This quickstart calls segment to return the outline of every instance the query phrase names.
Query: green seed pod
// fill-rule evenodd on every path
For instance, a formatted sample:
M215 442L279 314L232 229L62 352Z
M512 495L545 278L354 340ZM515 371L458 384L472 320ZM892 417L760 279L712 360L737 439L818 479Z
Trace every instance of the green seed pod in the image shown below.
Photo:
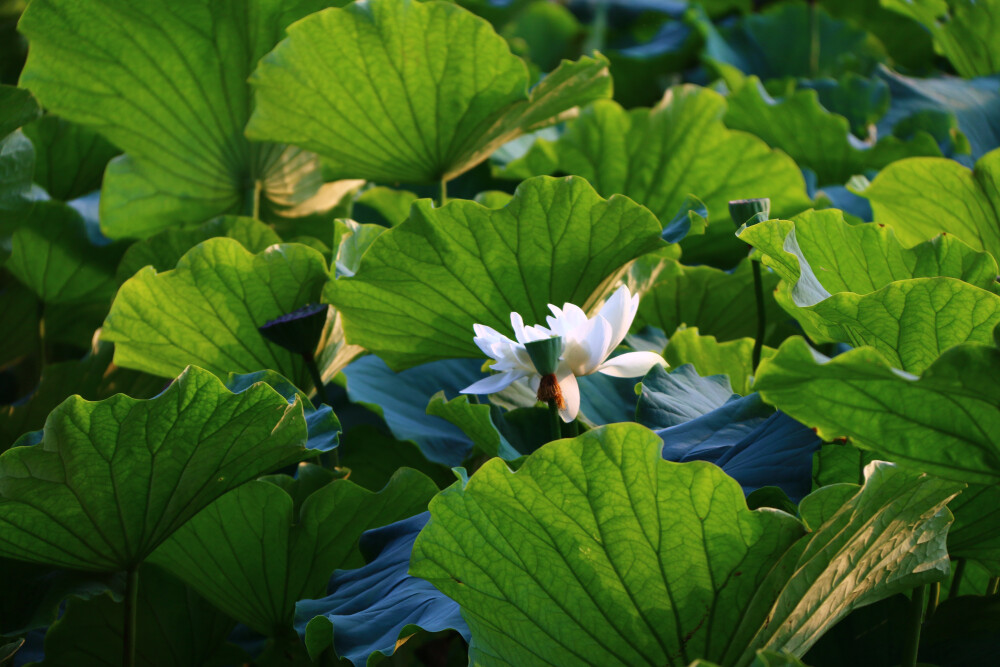
M564 349L564 343L561 336L557 336L524 344L527 351L537 372L543 376L555 373L559 363L559 359Z

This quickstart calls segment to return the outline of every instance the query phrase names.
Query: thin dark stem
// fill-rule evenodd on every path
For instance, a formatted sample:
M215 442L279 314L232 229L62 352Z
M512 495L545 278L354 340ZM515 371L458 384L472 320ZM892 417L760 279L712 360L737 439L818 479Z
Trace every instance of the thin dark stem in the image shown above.
M547 402L548 406L550 419L550 441L559 439L562 437L561 426L561 419L558 406L555 399L551 399Z
M313 355L303 355L304 362L314 384L316 403L330 405L325 386L317 364ZM329 464L334 468L339 467L339 450L335 448L323 456L329 459Z
M1000 577L991 577L988 584L987 591L987 595L992 596L997 596L1000 592Z
M323 381L317 364L313 355L303 355L307 370L314 384L316 399L318 403L330 405L326 392L325 386Z
M760 266L759 262L751 262L752 268L757 310L757 332L753 349L752 358L752 362L755 372L760 362L765 334L766 322L762 279Z
M139 568L137 564L126 572L126 584L124 602L123 647L123 667L135 667L137 636L136 632L138 603Z
M263 185L262 180L258 179L254 181L253 186L246 191L242 214L245 216L260 220L260 207Z
M928 601L927 606L926 617L929 621L933 616L938 606L940 600L941 586L941 582L935 582L930 584Z
M923 616L926 586L922 585L914 588L910 602L908 612L906 635L904 640L903 657L900 667L916 667L919 648L920 635Z
M951 583L949 590L949 598L953 598L958 596L960 587L960 583L963 575L966 564L966 559L962 558L957 558L955 561L955 568Z

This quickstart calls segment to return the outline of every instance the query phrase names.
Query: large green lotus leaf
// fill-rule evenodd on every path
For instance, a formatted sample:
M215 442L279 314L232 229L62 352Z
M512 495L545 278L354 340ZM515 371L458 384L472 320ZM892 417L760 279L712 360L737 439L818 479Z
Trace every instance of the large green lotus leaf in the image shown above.
M787 340L775 356L761 364L754 385L764 399L801 422L818 429L818 434L826 441L849 436L856 445L884 457L909 464L947 478L970 483L995 484L1000 478L1000 445L995 437L1000 427L1000 349L970 343L947 350L918 377L891 368L877 351L867 348L853 350L829 360L812 350L800 337Z
M41 0L26 10L18 26L32 45L21 80L51 112L96 131L127 154L112 161L106 172L100 205L102 230L110 237L145 237L168 227L198 223L224 213L253 213L259 199L282 205L293 203L290 191L317 189L320 183L318 160L300 149L271 144L252 144L243 134L254 102L247 79L258 60L280 40L288 23L331 3L321 0L150 0L138 3L127 0L97 0L83 4L70 0Z
M677 464L661 460L662 440L652 432L633 423L601 427L572 440L561 440L542 447L514 475L499 458L487 462L467 482L450 487L431 502L431 518L414 545L410 572L427 580L461 605L473 635L476 664L673 665L722 652L744 611L773 565L805 530L793 517L775 511L748 511L740 487L713 465L705 463Z
M772 220L741 229L738 236L764 253L764 263L773 267L783 280L774 297L796 319L815 342L840 341L877 347L896 367L919 373L945 349L965 341L989 343L992 327L1000 321L1000 297L996 293L997 263L987 254L975 251L954 237L942 236L910 248L903 248L892 230L875 224L849 225L839 210L805 212L792 221Z
M733 390L742 395L750 394L750 384L753 370L752 352L755 341L751 338L740 338L720 343L715 336L700 335L698 327L680 327L671 335L662 355L671 367L676 368L685 364L692 364L700 377L724 374L729 377ZM762 350L762 359L774 355L775 349L765 346Z
M175 667L180 665L241 664L247 659L236 647L224 643L235 624L233 620L217 610L195 590L183 584L161 568L146 565L141 568L136 609L136 664L145 667ZM30 664L42 667L121 667L124 604L113 600L110 595L102 595L90 600L71 599L66 606L65 612L45 635L44 661Z
M158 273L174 269L180 260L191 248L208 239L223 236L235 239L250 252L256 254L281 241L280 237L267 225L255 219L241 216L221 216L194 228L165 230L143 240L132 244L124 254L118 265L116 277L121 284L145 266L152 266Z
M875 142L863 142L852 135L846 118L826 110L821 104L816 90L798 90L779 100L771 98L756 77L748 77L727 98L728 108L724 120L727 127L748 132L761 138L771 147L783 150L801 167L808 167L815 173L819 185L841 185L854 175L880 169L893 161L912 156L941 156L941 152L932 135L921 132L912 140L906 141L890 136Z
M975 560L989 569L993 576L1000 576L1000 487L993 485L980 485L972 484L961 495L948 505L955 516L955 524L949 533L948 544L949 554L954 558L966 558Z
M96 132L88 128L49 114L24 127L23 132L33 143L36 154L34 182L42 187L52 198L62 201L69 201L100 189L107 162L121 152Z
M428 200L416 201L406 222L380 235L368 249L355 276L329 281L324 296L343 313L346 339L379 355L389 366L399 370L436 359L482 356L473 342L473 324L481 323L510 333L510 313L515 310L530 324L544 322L550 304L574 303L586 308L597 304L629 261L662 245L659 223L649 211L622 196L603 200L583 178L559 179L540 177L523 182L508 205L494 210L470 201L454 201L437 208Z
M289 37L263 60L251 80L257 92L257 105L247 130L253 139L288 142L316 152L324 158L328 177L411 182L445 182L483 161L498 147L522 133L556 122L574 107L611 95L611 84L606 61L602 56L563 63L529 93L528 68L486 21L451 3L408 0L374 0L319 12L289 28Z
M11 242L11 255L6 265L7 269L47 304L91 302L105 302L106 309L116 291L115 268L124 251L122 244L94 245L89 239L84 221L76 210L59 202L35 202L23 224L14 232Z
M728 129L721 121L726 112L726 99L714 91L694 86L671 87L656 107L626 110L613 101L599 101L582 111L555 143L537 139L534 150L550 150L556 158L550 169L585 177L603 197L620 193L649 208L665 224L675 216L689 195L695 195L707 206L709 223L706 237L692 237L685 246L685 259L695 263L709 256L733 265L745 248L733 239L728 210L728 200L769 196L775 215L788 216L810 206L802 174L793 160L752 135ZM516 162L509 169L510 176L525 176Z
M764 254L763 262L775 270L784 280L797 285L795 290L799 298L813 299L838 292L870 293L894 281L938 276L956 278L982 289L994 290L997 263L989 254L973 249L958 239L947 235L939 236L911 247L905 247L897 237L897 231L878 224L851 225L845 219L842 211L830 209L821 211L807 211L790 220L770 220L740 229L737 236ZM801 282L804 273L809 276L808 282Z
M1000 3L995 0L881 0L882 6L911 18L924 25L932 34L935 50L947 57L960 75L968 78L1000 72L1000 42L996 39L1000 31Z
M305 455L306 425L301 404L291 405L268 385L258 384L239 394L230 393L216 377L198 367L190 367L166 390L154 399L139 400L120 394L96 403L75 396L66 400L50 414L36 444L12 448L0 456L0 555L91 572L133 568L190 518L226 492L263 473L298 460Z
M708 266L685 266L673 258L653 259L644 258L634 266L633 275L638 289L642 294L637 317L638 324L655 326L664 331L673 331L683 325L697 328L705 335L714 336L720 341L728 341L757 335L757 314L751 265L746 258L731 273ZM765 271L762 276L767 321L772 331L774 324L788 318L771 296L779 281L777 274Z
M977 161L973 171L952 160L937 158L913 158L899 161L886 167L867 188L859 193L870 200L876 222L891 225L902 243L914 244L944 232L955 235L974 248L987 251L1000 262L1000 154L999 148L986 154Z
M749 511L739 486L713 465L701 462L678 464L661 460L661 438L636 424L618 424L595 429L577 438L548 444L532 454L515 475L498 458L487 463L466 482L451 486L431 502L431 520L415 542L410 573L426 579L460 604L473 635L470 659L482 665L556 664L565 665L684 665L699 657L730 665L750 665L758 649L784 650L802 655L819 635L853 608L942 575L947 568L945 537L952 516L942 507L961 485L906 472L889 465L872 466L865 485L832 504L811 495L806 501L812 533L786 513L769 509Z
M325 260L319 252L300 244L280 244L254 255L233 238L209 238L186 253L172 270L160 273L148 265L123 284L104 323L102 339L115 343L115 364L166 377L175 375L188 364L196 364L224 378L228 372L251 372L272 368L304 389L312 386L300 356L265 340L256 329L272 319L291 312L308 303L317 302L328 276Z
M0 452L4 451L26 432L42 428L48 414L60 403L71 395L78 394L88 400L101 400L118 393L124 393L134 398L150 398L163 389L165 383L162 378L112 365L113 347L110 343L97 342L84 359L48 364L44 367L37 385L27 400L0 407Z
M324 596L329 577L335 569L350 569L365 564L356 543L363 532L422 512L438 490L433 480L414 470L400 469L381 492L374 493L346 480L336 480L309 494L296 513L291 494L267 481L254 481L224 495L173 534L149 559L175 574L232 617L268 637L290 631L297 600Z
M991 343L993 328L1000 323L1000 295L976 287L957 279L940 277L897 281L865 296L843 291L809 307L818 319L812 323L825 334L816 341L831 340L846 342L854 346L868 345L877 349L892 366L919 374L946 350L961 343Z

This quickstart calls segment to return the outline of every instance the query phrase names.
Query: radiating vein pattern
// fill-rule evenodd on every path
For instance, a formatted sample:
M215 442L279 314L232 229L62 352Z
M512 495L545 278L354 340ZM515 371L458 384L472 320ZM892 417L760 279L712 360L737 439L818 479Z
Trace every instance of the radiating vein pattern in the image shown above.
M277 43L289 22L328 3L317 0L149 0L138 3L121 0L95 0L84 3L68 0L41 0L26 11L19 27L31 40L31 55L20 82L34 92L49 110L99 132L126 153L108 166L101 202L102 228L110 237L144 237L171 226L201 222L220 214L241 212L257 181L268 182L268 171L282 168L273 161L274 146L250 143L242 134L252 108L252 94L246 81L258 60Z
M260 384L234 395L207 371L191 367L157 398L141 401L119 394L95 403L71 396L50 414L38 444L12 448L0 456L0 555L63 567L95 571L114 571L136 566L166 538L200 510L227 491L267 471L298 460L305 454L306 425L301 405L291 405L268 385Z
M318 251L300 244L275 245L253 256L236 239L220 237L209 239L187 252L172 271L158 273L149 265L123 284L105 322L101 338L115 342L115 363L166 377L174 376L189 363L201 366L224 378L226 373L274 369L301 387L311 387L301 357L265 340L256 329L270 320L317 300L328 277L325 260Z
M470 201L455 201L436 209L428 199L416 202L407 221L376 238L366 253L356 276L329 282L325 297L342 312L347 340L379 354L390 366L401 368L436 359L482 355L472 341L472 325L478 323L509 331L511 312L520 312L528 323L544 323L548 304L587 303L602 284L628 262L660 245L658 221L647 210L620 196L603 201L583 179L538 177L521 184L507 207L492 210Z

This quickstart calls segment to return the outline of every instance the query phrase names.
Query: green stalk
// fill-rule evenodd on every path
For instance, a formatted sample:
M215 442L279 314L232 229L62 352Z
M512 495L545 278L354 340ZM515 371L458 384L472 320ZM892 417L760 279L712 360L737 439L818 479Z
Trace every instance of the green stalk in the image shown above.
M439 202L439 206L443 206L448 202L447 195L447 182L445 178L440 179Z
M766 320L762 279L760 267L760 262L751 261L754 284L757 312L757 331L752 354L752 362L755 373L760 362L766 327Z
M557 440L562 438L561 419L559 413L559 409L554 398L547 401L550 419L550 440Z
M1000 592L1000 577L991 577L988 584L987 591L987 595L992 596L997 596Z
M308 355L302 355L307 369L314 384L317 404L323 404L330 405L323 380L314 356L310 354ZM334 468L339 467L339 451L335 448L329 453L329 464ZM328 454L324 454L324 459Z
M135 667L137 637L136 633L138 601L139 571L139 566L135 565L126 572L126 584L124 602L123 647L123 667Z
M242 214L249 217L260 220L260 203L263 186L262 180L258 179L254 181L252 189L248 189L244 203Z
M926 586L922 585L914 588L909 606L903 657L900 667L916 667L919 648L920 635L923 616Z
M930 584L928 601L927 606L926 617L929 621L933 616L936 610L940 600L941 584L940 582L935 582Z
M579 436L579 422L575 420L565 425L564 432L565 430L565 437L572 438Z
M966 559L962 558L955 558L955 570L949 590L949 598L953 598L958 596L961 581L966 564Z

